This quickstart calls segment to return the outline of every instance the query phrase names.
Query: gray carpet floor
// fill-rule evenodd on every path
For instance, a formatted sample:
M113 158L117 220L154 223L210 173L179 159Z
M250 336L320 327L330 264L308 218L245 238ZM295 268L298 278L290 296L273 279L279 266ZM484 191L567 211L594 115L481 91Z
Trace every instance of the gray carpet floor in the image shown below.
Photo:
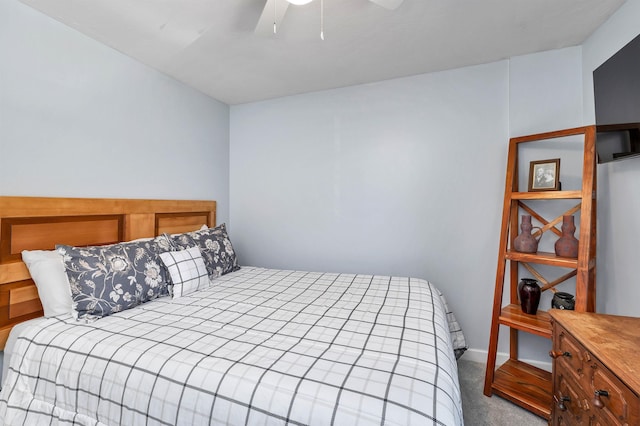
M458 368L462 397L464 420L466 426L481 426L485 425L494 426L538 426L547 425L547 421L527 411L512 403L497 396L487 397L483 395L485 364L460 359L458 363Z

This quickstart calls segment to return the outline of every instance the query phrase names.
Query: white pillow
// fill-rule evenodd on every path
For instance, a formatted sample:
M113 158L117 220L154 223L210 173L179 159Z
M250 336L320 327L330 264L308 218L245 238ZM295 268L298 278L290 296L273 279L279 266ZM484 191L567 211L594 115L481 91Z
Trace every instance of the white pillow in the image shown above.
M173 298L178 298L201 289L209 287L210 282L206 268L199 248L192 247L181 251L173 252L165 252L160 254L161 259L169 271L173 284Z
M22 258L29 270L31 276L36 285L43 308L45 317L51 317L63 314L68 314L72 313L73 309L70 286L66 273L62 257L58 252L37 250L31 251L24 250L22 253Z

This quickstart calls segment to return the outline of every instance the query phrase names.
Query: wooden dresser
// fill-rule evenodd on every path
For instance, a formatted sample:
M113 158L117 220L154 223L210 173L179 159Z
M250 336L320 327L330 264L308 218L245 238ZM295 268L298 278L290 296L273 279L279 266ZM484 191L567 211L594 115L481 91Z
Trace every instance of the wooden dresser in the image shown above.
M623 425L640 425L640 318L627 317L551 309L553 328L553 348L550 354L553 359L553 403L551 421L551 425L600 425L604 426Z

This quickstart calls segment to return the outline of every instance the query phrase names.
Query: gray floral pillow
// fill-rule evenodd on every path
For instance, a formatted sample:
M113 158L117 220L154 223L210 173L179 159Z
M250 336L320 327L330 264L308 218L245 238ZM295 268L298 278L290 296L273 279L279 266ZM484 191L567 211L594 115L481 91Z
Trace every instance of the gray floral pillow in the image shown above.
M164 235L147 241L126 242L105 246L75 247L66 245L57 245L56 248L63 257L67 275L70 283L74 307L78 314L78 318L95 319L128 309L155 298L168 294L169 275L158 255L171 249L169 242Z
M174 249L179 250L183 250L192 247L199 247L210 278L215 278L220 276L240 269L236 255L228 235L225 224L224 223L216 227L192 232L168 236L165 234L171 241Z

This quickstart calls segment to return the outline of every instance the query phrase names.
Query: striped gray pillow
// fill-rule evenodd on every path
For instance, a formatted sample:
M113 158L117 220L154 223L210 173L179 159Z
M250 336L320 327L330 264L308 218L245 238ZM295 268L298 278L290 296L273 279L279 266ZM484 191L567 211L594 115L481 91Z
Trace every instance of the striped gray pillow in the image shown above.
M168 270L173 284L173 298L178 298L201 289L209 287L210 283L209 277L199 247L192 247L181 251L173 252L164 252L159 255Z

